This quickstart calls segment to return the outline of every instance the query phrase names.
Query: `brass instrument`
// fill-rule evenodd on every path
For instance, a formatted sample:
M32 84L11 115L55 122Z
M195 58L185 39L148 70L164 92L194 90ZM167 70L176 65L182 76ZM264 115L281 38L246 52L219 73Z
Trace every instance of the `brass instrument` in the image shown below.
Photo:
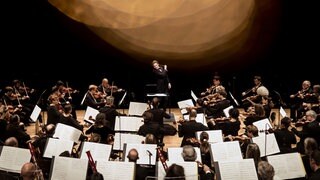
M43 172L42 171L39 167L36 160L34 147L33 146L30 141L28 144L31 155L32 160L36 167L36 180L44 180Z
M166 173L168 172L168 166L166 162L166 160L163 155L160 149L160 147L155 148L157 149L157 153L161 162Z

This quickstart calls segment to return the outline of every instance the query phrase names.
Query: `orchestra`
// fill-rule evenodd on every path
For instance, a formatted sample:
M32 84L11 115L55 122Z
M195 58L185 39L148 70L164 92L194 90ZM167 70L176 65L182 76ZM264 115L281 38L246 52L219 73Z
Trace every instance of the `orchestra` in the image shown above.
M180 119L174 122L175 127L179 133L179 137L184 137L180 147L187 145L191 145L195 147L201 147L201 142L195 135L196 130L200 131L215 130L221 130L224 141L238 141L243 155L247 146L255 135L250 131L256 122L266 118L271 120L271 114L275 106L269 90L262 83L260 76L254 76L254 86L240 93L242 103L240 107L233 107L226 112L225 109L233 105L233 100L227 95L228 89L222 85L220 76L215 75L213 79L210 87L199 93L200 97L196 102L196 106L187 108L190 119ZM96 134L100 135L99 140L93 142L104 144L109 144L106 138L115 135L114 129L116 122L116 116L126 116L126 114L117 113L114 115L108 114L110 109L117 111L114 101L120 99L115 94L123 92L124 90L115 85L113 81L110 85L108 78L103 78L100 85L91 84L84 95L83 100L79 107L85 107L89 106L95 109L105 117L98 121L95 117L90 116L90 120L94 122L90 127L86 123L82 123L80 119L76 115L77 102L73 96L80 93L76 88L70 87L67 81L63 82L59 80L51 89L50 94L45 98L47 101L45 109L46 113L45 120L41 128L45 129L47 125L55 125L62 123L82 131L80 143L70 155L78 159L83 141L94 141ZM317 142L320 141L320 137L317 132L320 130L319 120L320 90L320 85L311 85L311 81L305 80L302 84L302 89L289 96L295 107L290 109L298 111L293 117L278 118L278 125L272 126L270 129L260 130L256 133L274 133L277 141L282 142L279 145L281 152L297 152L304 153L299 143L292 137L295 135L303 139L310 137L314 138ZM4 121L1 129L5 129L0 136L2 143L7 138L6 127L11 125L13 118L16 125L22 122L22 129L31 124L29 120L34 105L32 100L37 99L35 92L39 91L29 87L22 81L18 80L14 80L12 86L8 85L4 87L1 95L0 104L1 121ZM37 134L37 139L30 139L25 141L18 139L19 143L23 143L21 147L29 147L32 154L32 160L36 165L39 174L39 179L47 178L50 169L36 153L40 153L38 146L33 146L30 142L34 143L43 138L47 139L48 135L40 133L46 131L44 130ZM157 148L157 154L158 160L166 171L168 167L163 154L163 145ZM205 119L205 124L196 121L197 114L199 109L201 109ZM214 167L209 163L210 172L214 173ZM289 146L284 138L290 136ZM91 132L92 129L98 130L95 133ZM204 164L199 162L198 165L202 167ZM95 171L92 161L90 165ZM42 146L41 151L45 151ZM291 147L298 146L296 149ZM39 159L39 163L35 163Z

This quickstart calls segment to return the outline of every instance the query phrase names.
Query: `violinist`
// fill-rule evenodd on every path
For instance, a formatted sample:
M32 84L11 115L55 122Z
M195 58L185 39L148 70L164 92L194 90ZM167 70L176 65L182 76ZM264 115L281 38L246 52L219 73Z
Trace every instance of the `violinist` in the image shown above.
M303 143L304 141L307 137L311 137L315 139L319 145L320 141L320 134L319 136L320 128L319 123L320 122L316 121L317 115L315 111L311 110L310 110L306 112L305 118L305 122L303 126L301 131L299 131L295 128L293 124L290 125L292 132L300 138L300 140L297 144L297 149L300 153L304 154L304 147Z
M212 86L206 89L206 91L202 92L201 95L202 97L207 96L211 94L215 94L217 92L217 88L218 86L222 86L223 87L221 83L221 77L217 75L214 75L212 81Z
M96 109L100 109L100 108L105 106L106 105L106 101L105 100L101 98L101 93L99 93L99 92L96 85L91 85L90 84L89 89L85 96L84 103L85 106L89 106Z
M291 125L291 120L289 117L285 117L281 119L281 124L280 129L273 130L274 133L278 144L279 145L280 153L284 154L285 153L289 153L293 152L292 145L294 145L297 143L295 135L292 131L289 131L290 123Z
M61 116L63 112L63 108L59 101L59 97L55 94L53 94L49 96L49 101L50 103L47 109L47 120L46 124L50 124L57 125L55 124L59 123L60 116Z
M302 118L305 111L305 109L303 105L303 103L311 103L312 98L311 100L310 96L312 93L311 82L307 80L304 80L302 84L302 89L300 90L295 94L290 95L291 102L290 109L290 116L293 120L294 121L298 121L296 120Z
M253 83L254 81L254 87L244 92L242 92L242 97L249 97L253 102L257 103L255 96L256 98L258 88L263 86L266 90L268 88L265 88L262 83L262 79L261 76L254 76ZM242 99L243 103L242 105L245 111L247 111L247 109L251 106L251 102L246 101L246 99Z
M225 90L222 90L217 92L216 102L212 104L208 104L204 103L205 107L204 106L206 114L206 115L215 119L215 118L224 117L225 115L223 111L226 108L230 106L230 100L226 99L227 95L227 94Z
M263 105L259 104L256 104L252 107L254 107L253 110L254 113L253 113L245 118L244 123L246 126L251 125L255 122L263 119L266 118L265 113L265 111Z

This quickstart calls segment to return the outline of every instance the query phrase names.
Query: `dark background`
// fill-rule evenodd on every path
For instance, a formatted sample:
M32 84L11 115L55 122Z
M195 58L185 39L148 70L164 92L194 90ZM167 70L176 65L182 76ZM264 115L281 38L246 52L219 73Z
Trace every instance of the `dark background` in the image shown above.
M81 91L76 99L81 99L89 84L100 84L102 78L106 77L116 85L128 91L130 95L127 99L144 101L145 84L153 83L151 61L144 63L129 55L124 53L103 41L83 25L68 18L44 0L6 0L1 2L1 34L0 38L1 48L0 53L1 59L0 88L10 84L13 79L19 79L25 82L27 86L35 88L40 92L53 86L57 80L68 81L70 86ZM168 64L169 74L173 88L171 92L172 103L175 107L177 101L190 98L191 88L197 95L206 88L210 86L213 73L218 72L222 76L223 85L239 99L240 93L253 86L252 77L256 75L261 75L265 85L271 92L276 91L280 93L284 100L288 102L288 96L300 89L303 80L308 79L314 84L320 83L318 77L319 45L319 11L315 1L281 0L273 1L265 1L272 4L267 11L257 13L254 22L257 30L253 34L251 46L247 50L237 57L229 57L233 60L228 63L218 65L213 63L209 66L192 68L184 68L182 63L179 67L172 67ZM262 50L254 47L263 47ZM268 45L259 46L264 43Z

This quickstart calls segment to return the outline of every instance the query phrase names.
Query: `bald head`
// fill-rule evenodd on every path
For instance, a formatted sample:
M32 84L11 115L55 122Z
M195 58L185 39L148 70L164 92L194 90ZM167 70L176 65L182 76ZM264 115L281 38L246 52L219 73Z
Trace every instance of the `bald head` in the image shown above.
M33 163L27 162L29 163L26 163L22 166L21 171L21 177L23 177L23 180L33 180L35 177L35 173L36 167Z
M135 162L139 159L139 155L137 150L133 148L133 149L130 150L127 156L127 157L129 160L129 162Z
M14 137L10 137L6 139L4 145L5 143L5 147L6 146L18 147L18 140Z

